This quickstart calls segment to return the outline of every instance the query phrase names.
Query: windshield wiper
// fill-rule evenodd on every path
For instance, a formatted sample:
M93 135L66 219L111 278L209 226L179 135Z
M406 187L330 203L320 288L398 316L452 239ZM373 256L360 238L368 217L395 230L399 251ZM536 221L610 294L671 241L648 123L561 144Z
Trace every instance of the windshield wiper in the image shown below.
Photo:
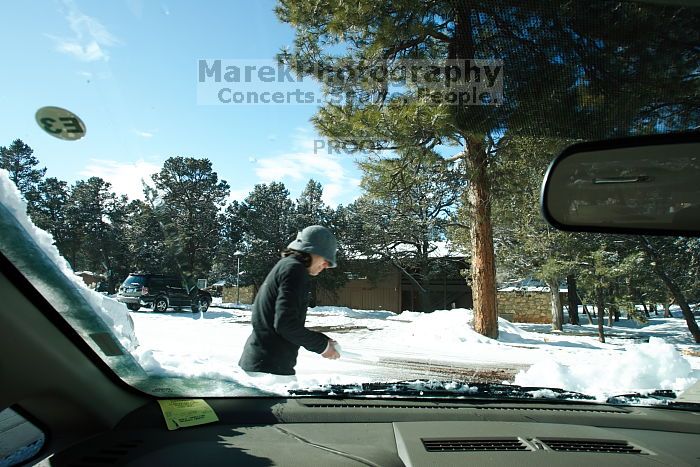
M606 403L616 405L652 405L665 404L676 398L675 392L671 390L656 390L652 392L643 394L638 392L622 394L609 397L606 401Z
M685 409L698 410L700 403L685 401L675 401L677 395L675 391L671 390L655 390L648 393L638 393L638 392L623 394L610 397L606 400L606 404L617 405L656 406L667 408Z
M565 400L595 400L593 396L557 388L535 387L527 387L515 385L495 383L467 383L447 381L423 380L406 381L385 383L337 384L322 385L316 388L294 389L289 391L291 395L324 397L333 396L358 396L381 397L426 398L494 399Z

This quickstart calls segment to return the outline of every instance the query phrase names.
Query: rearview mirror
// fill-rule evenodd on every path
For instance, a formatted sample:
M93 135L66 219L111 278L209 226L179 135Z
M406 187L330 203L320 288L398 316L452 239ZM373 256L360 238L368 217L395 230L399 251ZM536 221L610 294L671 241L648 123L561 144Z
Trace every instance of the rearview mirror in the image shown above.
M561 230L638 234L700 236L700 133L681 133L677 134L654 135L596 142L575 144L565 149L550 165L544 179L541 195L542 216L553 226Z

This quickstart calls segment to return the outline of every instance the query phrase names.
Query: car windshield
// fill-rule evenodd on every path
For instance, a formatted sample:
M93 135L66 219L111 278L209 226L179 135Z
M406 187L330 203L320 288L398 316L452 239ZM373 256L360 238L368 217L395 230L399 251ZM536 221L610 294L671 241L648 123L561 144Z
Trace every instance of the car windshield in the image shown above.
M696 131L700 128L700 9L672 2L278 0L216 2L39 0L3 5L0 137L0 248L4 268L18 272L53 308L42 311L63 316L113 373L137 389L158 396L288 396L427 397L581 401L630 404L700 403L700 332L696 321L700 300L700 243L697 238L608 235L556 231L543 220L538 203L543 176L553 158L570 144L623 137ZM162 275L138 293L119 285L144 285L145 276L131 273Z

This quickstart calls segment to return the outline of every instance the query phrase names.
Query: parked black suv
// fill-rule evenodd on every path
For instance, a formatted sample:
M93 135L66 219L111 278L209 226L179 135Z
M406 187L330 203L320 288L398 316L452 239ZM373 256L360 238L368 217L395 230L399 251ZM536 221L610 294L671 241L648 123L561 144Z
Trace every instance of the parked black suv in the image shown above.
M212 300L211 294L195 287L188 288L184 282L176 277L157 274L151 274L131 273L118 290L117 300L126 304L129 310L135 311L139 310L141 306L150 307L155 311L162 312L166 311L168 307L178 308L183 307L191 307L192 312L206 312Z

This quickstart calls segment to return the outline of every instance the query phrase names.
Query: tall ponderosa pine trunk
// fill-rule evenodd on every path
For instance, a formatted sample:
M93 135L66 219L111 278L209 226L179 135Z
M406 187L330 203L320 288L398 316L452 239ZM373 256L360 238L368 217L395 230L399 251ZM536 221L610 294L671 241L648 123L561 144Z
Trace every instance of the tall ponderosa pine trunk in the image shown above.
M469 125L467 116L473 109L466 109L461 106L455 106L455 124L465 138L466 149L464 158L468 169L468 185L466 193L466 204L469 214L471 249L471 272L475 331L483 335L494 339L498 337L498 318L496 296L495 265L490 203L490 186L488 174L488 158L484 144L485 135L477 132ZM455 14L455 30L448 47L448 60L470 60L477 57L473 34L471 5L466 2L453 2Z
M489 199L490 189L487 171L487 155L482 141L476 138L469 138L468 145L467 163L470 175L467 196L470 215L470 233L472 257L471 262L471 270L474 318L474 330L483 335L494 339L498 337L498 320L496 297L495 274L495 266L490 203Z

